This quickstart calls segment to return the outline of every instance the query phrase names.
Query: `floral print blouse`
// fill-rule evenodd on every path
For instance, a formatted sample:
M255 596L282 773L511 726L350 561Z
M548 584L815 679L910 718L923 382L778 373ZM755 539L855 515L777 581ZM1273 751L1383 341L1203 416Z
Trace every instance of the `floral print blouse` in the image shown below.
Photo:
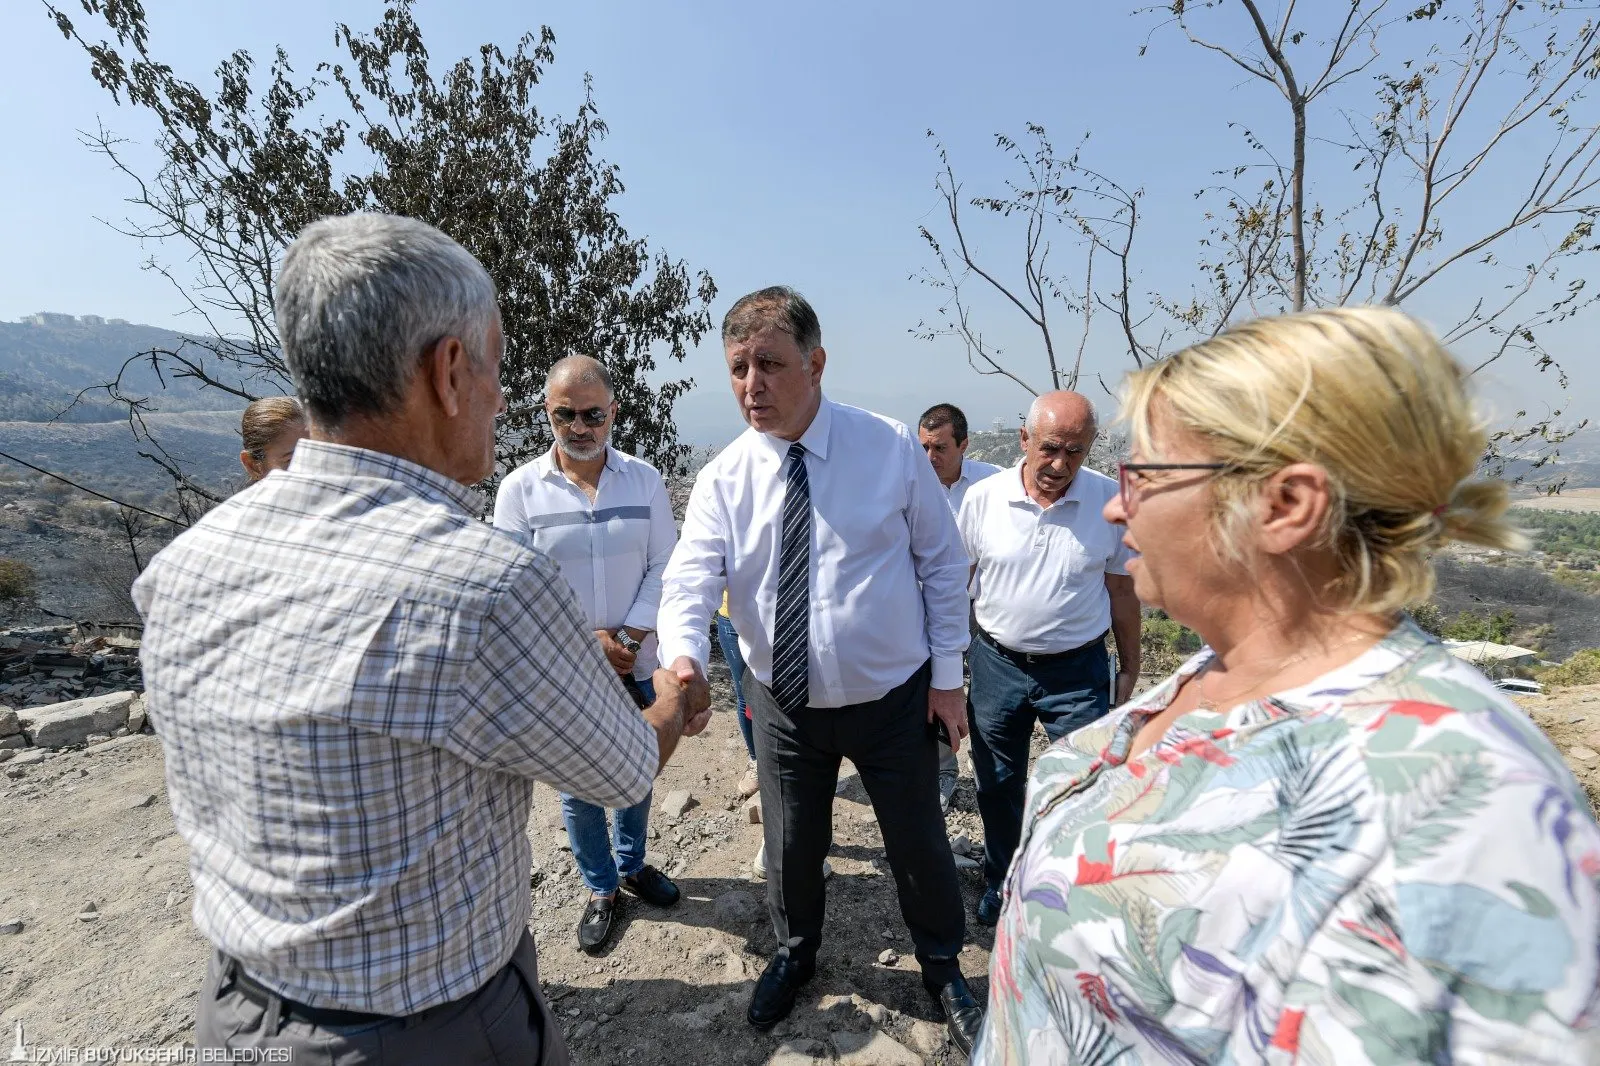
M1473 669L1407 621L1355 661L1303 687L1222 712L1197 711L1179 718L1160 741L1135 760L1125 757L1135 734L1211 656L1205 649L1149 694L1053 745L1038 761L1029 789L1023 839L1009 876L992 958L988 1015L972 1063L1076 1066L1279 1063L1350 1066L1405 1063L1600 1064L1600 834L1581 788L1538 728Z

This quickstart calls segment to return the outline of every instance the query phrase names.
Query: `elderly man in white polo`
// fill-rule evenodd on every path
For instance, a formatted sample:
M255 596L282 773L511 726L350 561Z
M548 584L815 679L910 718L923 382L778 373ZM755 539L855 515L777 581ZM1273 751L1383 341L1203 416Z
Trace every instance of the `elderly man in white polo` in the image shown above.
M1140 663L1140 607L1125 565L1131 553L1121 541L1121 530L1104 520L1101 509L1118 491L1117 481L1083 466L1098 430L1091 402L1076 392L1055 391L1036 398L1021 434L1022 463L973 485L962 505L957 524L972 568L976 627L967 657L971 676L968 704L974 773L985 836L987 889L975 912L979 923L993 926L999 916L1002 884L1019 839L1028 771L1029 745L1037 721L1054 740L1108 713L1114 688L1104 639L1109 628L1114 636L1118 658L1114 698L1118 705L1130 698Z

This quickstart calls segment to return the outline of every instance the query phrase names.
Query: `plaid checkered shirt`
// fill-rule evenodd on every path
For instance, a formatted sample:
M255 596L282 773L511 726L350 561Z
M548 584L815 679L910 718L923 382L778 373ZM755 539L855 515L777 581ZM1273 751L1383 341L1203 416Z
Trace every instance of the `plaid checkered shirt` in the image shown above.
M506 964L530 917L528 816L534 779L606 808L626 808L646 796L658 764L657 740L620 686L557 566L521 538L477 521L483 498L446 477L391 455L307 440L298 446L291 466L224 502L155 557L133 588L146 625L142 654L150 717L165 744L167 784L176 827L190 847L197 928L257 981L285 997L308 1005L394 1015L410 1014L473 992Z

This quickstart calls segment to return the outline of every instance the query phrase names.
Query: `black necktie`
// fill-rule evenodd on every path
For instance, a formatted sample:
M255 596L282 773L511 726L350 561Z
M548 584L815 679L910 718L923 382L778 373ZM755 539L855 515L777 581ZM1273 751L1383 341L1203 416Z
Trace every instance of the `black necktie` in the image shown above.
M811 506L803 446L797 442L790 446L780 551L780 560L773 642L772 691L778 706L787 714L793 714L808 704L809 585L811 524Z

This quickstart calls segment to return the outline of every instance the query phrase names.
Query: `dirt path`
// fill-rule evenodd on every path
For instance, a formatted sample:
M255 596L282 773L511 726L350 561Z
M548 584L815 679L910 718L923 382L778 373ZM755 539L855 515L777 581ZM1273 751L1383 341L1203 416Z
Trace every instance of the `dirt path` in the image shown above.
M649 860L676 878L685 898L669 911L628 900L609 951L594 959L575 950L575 930L586 893L572 863L554 792L540 786L529 828L534 850L534 926L543 977L578 1064L699 1064L835 1061L878 1029L928 1064L958 1062L927 1002L913 958L883 965L881 952L911 953L872 811L848 764L835 807L828 924L818 972L791 1018L771 1034L756 1033L742 1019L750 990L775 945L764 902L764 883L751 880L750 863L759 845L761 826L749 824L734 793L747 759L732 714L718 714L705 735L685 742L657 785ZM19 1020L31 1045L170 1047L188 1041L207 948L192 927L186 848L171 826L159 740L145 735L19 767L0 766L0 852L0 921L21 920L21 933L0 936L0 1057L9 1049ZM990 932L970 921L962 965L980 998L986 995ZM981 840L968 773L949 821L950 835ZM659 809L668 792L687 789L697 802L675 823ZM879 1043L845 1061L911 1061ZM961 871L969 908L982 890L979 870ZM732 704L725 671L713 679L721 708Z

